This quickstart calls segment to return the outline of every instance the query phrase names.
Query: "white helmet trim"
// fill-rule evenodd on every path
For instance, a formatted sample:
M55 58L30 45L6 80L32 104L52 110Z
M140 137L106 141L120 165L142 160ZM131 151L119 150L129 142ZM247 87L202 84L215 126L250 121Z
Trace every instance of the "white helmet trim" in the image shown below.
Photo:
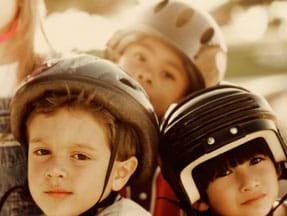
M287 160L285 154L281 146L280 140L277 136L275 132L271 130L263 130L256 132L246 135L246 136L227 145L222 146L222 147L204 155L200 157L191 163L182 170L180 174L180 179L183 186L191 204L194 203L200 199L200 195L196 185L193 178L192 173L195 167L215 157L235 148L257 138L264 138L268 146L269 147L276 162ZM272 145L269 144L272 143Z

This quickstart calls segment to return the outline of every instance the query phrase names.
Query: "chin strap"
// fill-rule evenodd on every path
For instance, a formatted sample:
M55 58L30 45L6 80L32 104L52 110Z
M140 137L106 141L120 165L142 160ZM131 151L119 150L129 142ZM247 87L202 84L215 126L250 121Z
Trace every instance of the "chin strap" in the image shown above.
M265 216L273 216L273 214L277 208L281 205L282 205L282 204L287 198L287 194L285 194L280 200L278 204L270 210L270 212Z
M104 208L113 204L115 201L118 195L118 193L117 192L113 192L111 193L110 193L108 197L103 200L99 202L88 210L81 214L80 216L93 216L97 215L99 209Z
M9 31L3 34L0 34L0 42L6 41L13 37L16 33L18 20L16 19L17 20L13 21L10 27Z
M108 183L112 170L118 151L119 143L118 145L118 140L124 139L124 137L121 137L120 133L117 131L119 131L121 126L119 121L118 123L117 121L116 128L115 132L116 131L114 143L111 146L111 155L109 161L108 167L106 173L104 184L101 194L96 204L93 206L88 210L82 214L80 215L83 216L95 216L99 208L105 207L113 203L116 197L117 193L118 192L111 192L109 196L103 200L101 201Z

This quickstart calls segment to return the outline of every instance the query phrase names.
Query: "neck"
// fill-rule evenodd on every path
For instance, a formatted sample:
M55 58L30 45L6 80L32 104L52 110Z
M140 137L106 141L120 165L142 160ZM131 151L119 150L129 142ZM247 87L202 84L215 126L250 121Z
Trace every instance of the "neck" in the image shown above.
M111 192L108 197L107 197L103 200L98 203L97 203L88 210L80 215L81 216L92 216L96 215L99 209L104 208L113 204L115 201L118 194L117 192Z
M282 205L278 207L278 209L274 212L273 216L286 216L287 214L287 205L286 207L283 203Z
M18 54L16 55L12 52L8 51L10 50L8 45L5 45L0 43L0 65L5 64L10 64L16 62L18 58Z

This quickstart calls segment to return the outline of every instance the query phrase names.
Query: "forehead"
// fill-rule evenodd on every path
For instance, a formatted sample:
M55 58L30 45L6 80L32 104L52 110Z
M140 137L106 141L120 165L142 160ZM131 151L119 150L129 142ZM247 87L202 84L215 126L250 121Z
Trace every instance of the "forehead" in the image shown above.
M156 51L156 48L159 48L170 51L171 52L179 58L181 59L185 57L184 56L179 49L174 46L163 38L156 36L149 35L144 37L140 40L136 42L135 43L135 44L145 46L149 48L152 48L152 50Z
M102 142L106 144L108 141L107 130L104 128L102 123L93 117L93 115L88 112L84 110L76 109L67 109L65 106L64 108L60 108L53 112L48 114L42 113L37 113L32 116L27 123L29 139L39 139L47 141L48 143L52 143L60 141L63 143L86 143L90 144L95 143L100 143Z

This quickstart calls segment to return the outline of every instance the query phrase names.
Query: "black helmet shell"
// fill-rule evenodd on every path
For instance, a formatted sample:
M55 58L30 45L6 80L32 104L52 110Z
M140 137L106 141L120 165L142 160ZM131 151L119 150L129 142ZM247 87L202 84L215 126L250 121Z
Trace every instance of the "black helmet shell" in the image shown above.
M51 91L60 93L66 91L67 85L72 93L84 90L87 92L93 92L95 95L95 101L106 108L121 121L126 122L134 126L140 138L140 152L137 156L139 160L139 169L138 167L139 178L149 176L149 169L155 162L157 153L158 133L158 122L153 110L152 106L140 85L117 66L109 61L97 58L93 56L85 55L78 56L60 60L51 66L46 68L40 73L32 76L21 84L17 90L12 102L11 119L11 126L13 134L18 141L25 145L25 122L31 110L31 104L47 92Z
M287 161L287 149L278 129L276 119L271 108L264 98L238 86L230 84L228 85L221 85L203 90L190 96L167 112L165 117L161 126L161 135L159 148L162 172L164 176L169 182L181 200L189 206L200 198L199 192L192 177L192 171L198 165L208 160L239 146L251 140L261 137L266 141L276 162Z

